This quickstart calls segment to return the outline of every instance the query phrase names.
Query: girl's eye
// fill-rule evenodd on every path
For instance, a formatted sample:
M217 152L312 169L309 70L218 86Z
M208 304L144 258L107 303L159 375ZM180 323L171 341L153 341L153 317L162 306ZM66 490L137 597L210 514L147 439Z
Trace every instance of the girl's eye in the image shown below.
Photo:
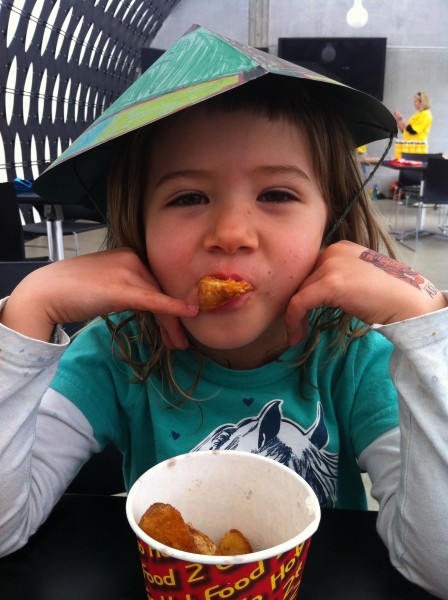
M258 197L259 201L270 203L279 203L292 202L297 201L297 197L288 192L280 190L269 190L271 191L264 192Z
M206 204L208 200L204 195L197 193L190 192L192 193L186 193L176 197L168 203L168 206L193 206L202 204Z

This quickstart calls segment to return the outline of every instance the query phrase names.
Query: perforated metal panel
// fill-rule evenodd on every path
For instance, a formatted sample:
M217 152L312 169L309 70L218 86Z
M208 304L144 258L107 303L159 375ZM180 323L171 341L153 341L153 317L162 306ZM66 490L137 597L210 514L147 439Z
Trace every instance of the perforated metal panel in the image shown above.
M12 1L0 0L0 87L0 181L11 181L16 177L33 180L53 160L134 81L140 72L141 47L148 47L168 14L180 0L18 0Z

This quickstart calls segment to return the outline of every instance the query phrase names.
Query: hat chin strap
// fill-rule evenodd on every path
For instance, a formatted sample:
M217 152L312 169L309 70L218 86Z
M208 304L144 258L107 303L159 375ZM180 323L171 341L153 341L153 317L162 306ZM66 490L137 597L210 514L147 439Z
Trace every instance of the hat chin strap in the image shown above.
M102 208L95 198L92 195L88 187L84 182L78 169L76 156L73 161L73 168L75 176L87 197L93 206L102 217L105 223L109 222L108 221L107 216L108 215L103 212Z
M353 206L368 184L372 179L378 169L382 164L386 157L392 145L394 137L394 133L390 133L389 140L386 148L378 162L372 170L370 174L364 181L359 190L348 204L341 216L336 220L333 226L330 231L325 238L323 243L324 247L329 245L334 234L345 219L351 210Z

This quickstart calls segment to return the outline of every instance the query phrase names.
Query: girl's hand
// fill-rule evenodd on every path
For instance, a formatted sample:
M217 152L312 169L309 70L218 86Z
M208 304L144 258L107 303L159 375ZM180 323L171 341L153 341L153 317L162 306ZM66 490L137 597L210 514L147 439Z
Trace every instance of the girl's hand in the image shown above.
M170 348L185 348L188 344L185 333L177 317L191 317L197 315L198 307L167 296L161 292L155 279L132 250L125 248L121 248L58 261L35 271L26 277L15 289L8 300L0 317L1 322L8 327L32 338L48 341L56 324L85 321L95 316L128 310L156 313L160 325L164 342Z
M431 282L406 265L391 258L348 241L341 241L325 249L320 256L312 273L303 283L297 293L292 297L285 316L288 339L292 346L305 336L310 311L320 306L327 306L340 309L368 324L386 324L404 320L438 310L447 306L444 296L437 290Z

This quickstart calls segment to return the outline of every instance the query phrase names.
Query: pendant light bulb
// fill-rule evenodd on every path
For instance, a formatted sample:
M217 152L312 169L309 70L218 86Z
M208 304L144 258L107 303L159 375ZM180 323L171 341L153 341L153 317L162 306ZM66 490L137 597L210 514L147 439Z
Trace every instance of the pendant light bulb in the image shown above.
M360 28L365 26L368 20L368 15L367 11L362 4L362 0L354 0L353 7L347 12L346 19L349 26L355 28Z

